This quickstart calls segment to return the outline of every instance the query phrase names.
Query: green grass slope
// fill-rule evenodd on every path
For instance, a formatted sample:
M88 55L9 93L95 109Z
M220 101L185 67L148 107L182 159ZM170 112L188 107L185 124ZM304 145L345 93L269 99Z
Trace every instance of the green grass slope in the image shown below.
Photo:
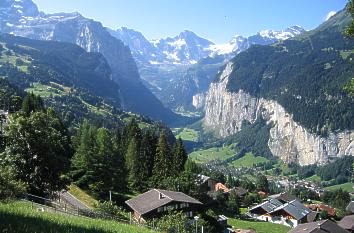
M233 226L233 228L238 229L253 229L258 233L286 233L291 229L288 227L283 225L266 222L247 221L238 219L229 219L228 222L229 225Z
M141 233L155 232L145 228L136 226L131 226L113 221L101 220L96 220L87 218L61 215L50 213L37 212L36 210L31 209L31 204L24 202L14 202L5 204L0 203L0 232L13 233L30 233L34 232L39 233L83 233Z

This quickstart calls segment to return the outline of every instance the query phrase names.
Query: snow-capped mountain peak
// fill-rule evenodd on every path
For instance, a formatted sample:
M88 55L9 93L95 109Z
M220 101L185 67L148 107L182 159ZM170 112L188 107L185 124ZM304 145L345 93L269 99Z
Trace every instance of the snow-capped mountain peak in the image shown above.
M108 29L111 34L121 40L127 45L129 46L134 56L138 61L138 62L154 64L193 64L203 58L210 56L222 55L229 58L245 50L254 44L259 44L263 45L273 43L279 40L285 40L300 34L305 31L304 29L299 26L293 26L281 31L271 30L264 30L254 35L247 38L236 34L228 43L222 44L216 44L199 36L195 33L189 30L184 30L176 36L152 40L147 40L141 33L134 30L123 27L115 31Z

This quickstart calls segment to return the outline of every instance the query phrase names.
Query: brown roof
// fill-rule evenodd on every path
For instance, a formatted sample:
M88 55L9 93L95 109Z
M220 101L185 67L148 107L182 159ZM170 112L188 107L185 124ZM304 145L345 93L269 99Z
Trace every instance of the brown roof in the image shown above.
M321 221L309 223L301 224L289 231L288 233L347 233L349 232L339 226L334 222L330 220L323 220Z
M323 204L312 204L308 205L308 208L312 209L310 210L318 211L316 210L321 211L327 211L328 215L332 217L334 217L336 214L335 209L327 205Z
M349 230L354 231L354 215L348 215L350 216L346 216L337 224L340 226L345 229Z
M195 199L181 192L176 192L164 190L157 189L153 189L140 195L127 201L126 200L126 204L136 212L142 215L167 204L174 201L179 202L198 204L202 204L202 203Z

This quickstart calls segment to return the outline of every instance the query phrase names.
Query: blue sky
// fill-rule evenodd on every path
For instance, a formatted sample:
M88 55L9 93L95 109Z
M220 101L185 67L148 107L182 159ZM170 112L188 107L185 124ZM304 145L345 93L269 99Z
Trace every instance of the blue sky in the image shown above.
M201 36L209 39L217 43L224 43L231 39L235 34L247 36L254 34L263 29L273 29L280 30L292 25L298 25L302 26L306 29L313 29L325 20L327 14L332 11L338 11L344 8L348 0L34 0L41 10L47 13L62 12L71 12L78 11L86 17L101 21L103 25L114 29L123 26L137 30L141 32L149 39L154 39L169 36L174 36L186 29L191 30Z

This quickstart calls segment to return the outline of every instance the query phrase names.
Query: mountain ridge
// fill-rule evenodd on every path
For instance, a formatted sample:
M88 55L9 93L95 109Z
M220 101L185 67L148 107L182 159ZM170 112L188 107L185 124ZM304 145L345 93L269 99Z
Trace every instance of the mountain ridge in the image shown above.
M104 55L108 62L112 70L112 79L119 84L121 99L121 105L124 110L138 113L143 115L147 115L153 119L160 120L170 123L181 118L170 110L164 107L160 101L144 86L140 78L139 72L135 62L131 54L129 47L124 45L123 42L114 37L103 27L101 23L84 17L78 13L65 13L47 14L38 11L37 6L30 0L7 0L1 4L2 13L0 16L0 31L6 33L38 40L52 40L72 43L78 45L89 52L98 52ZM138 94L132 93L132 90L136 90ZM147 100L150 106L145 105ZM28 6L29 12L26 11Z

